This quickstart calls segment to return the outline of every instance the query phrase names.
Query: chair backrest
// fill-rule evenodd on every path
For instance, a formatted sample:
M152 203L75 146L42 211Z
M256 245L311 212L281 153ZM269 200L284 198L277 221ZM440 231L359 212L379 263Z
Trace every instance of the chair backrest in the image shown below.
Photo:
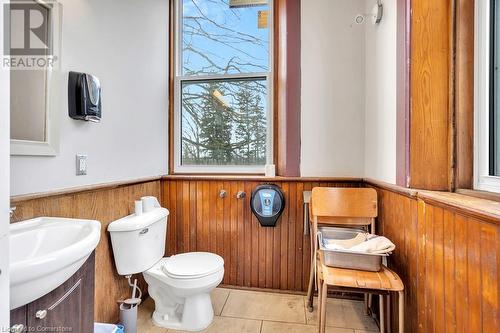
M371 188L339 188L317 187L312 190L310 207L311 207L310 215L315 224L350 225L373 225L373 222L378 213L377 198L377 192Z

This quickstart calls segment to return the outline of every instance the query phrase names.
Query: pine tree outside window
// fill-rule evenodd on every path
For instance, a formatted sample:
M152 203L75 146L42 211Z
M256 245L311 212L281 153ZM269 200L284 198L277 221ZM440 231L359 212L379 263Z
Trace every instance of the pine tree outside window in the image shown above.
M263 173L265 164L272 163L272 114L271 110L272 66L272 30L272 1L194 0L175 0L175 34L176 56L174 60L174 172L183 173Z

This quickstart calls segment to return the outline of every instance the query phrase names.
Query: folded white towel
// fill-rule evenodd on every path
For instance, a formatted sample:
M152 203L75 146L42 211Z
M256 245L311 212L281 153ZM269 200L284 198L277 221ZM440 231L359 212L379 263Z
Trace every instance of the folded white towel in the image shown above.
M392 252L395 248L395 245L387 238L383 236L379 236L373 235L366 241L348 249L351 251L367 253L378 254L383 254Z
M395 250L395 246L390 240L383 236L372 235L364 233L360 233L354 238L347 240L325 239L320 240L325 248L329 250L346 250L354 252L364 253L379 254L386 254Z
M352 248L352 247L362 243L366 241L368 237L369 234L365 233L358 233L355 238L345 240L331 239L327 239L323 238L322 240L323 244L324 247L330 250L343 250Z

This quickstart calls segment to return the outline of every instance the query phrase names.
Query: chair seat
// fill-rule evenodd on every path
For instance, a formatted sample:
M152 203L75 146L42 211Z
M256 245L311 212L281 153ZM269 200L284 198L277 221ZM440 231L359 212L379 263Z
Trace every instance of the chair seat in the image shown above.
M328 285L348 288L381 290L398 292L404 290L404 285L403 283L397 274L385 266L378 272L373 272L356 270L330 267L325 265L322 251L318 251L318 258L319 274L321 275L321 279Z

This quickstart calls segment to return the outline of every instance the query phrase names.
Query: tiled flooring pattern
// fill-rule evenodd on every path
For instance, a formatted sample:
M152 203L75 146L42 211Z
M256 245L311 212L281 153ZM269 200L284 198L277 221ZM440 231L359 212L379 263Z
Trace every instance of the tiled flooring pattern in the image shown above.
M305 309L306 300L304 296L216 288L212 294L212 300L214 307L215 317L213 322L203 333L231 333L235 332L250 333L317 333L317 302L315 298L315 309L311 314ZM378 328L373 320L364 314L364 307L362 302L336 299L328 299L327 312L327 326L326 333L358 333L377 332ZM154 309L154 302L149 298L139 307L138 328L138 333L180 333L180 331L170 330L154 326L151 320L151 315Z

